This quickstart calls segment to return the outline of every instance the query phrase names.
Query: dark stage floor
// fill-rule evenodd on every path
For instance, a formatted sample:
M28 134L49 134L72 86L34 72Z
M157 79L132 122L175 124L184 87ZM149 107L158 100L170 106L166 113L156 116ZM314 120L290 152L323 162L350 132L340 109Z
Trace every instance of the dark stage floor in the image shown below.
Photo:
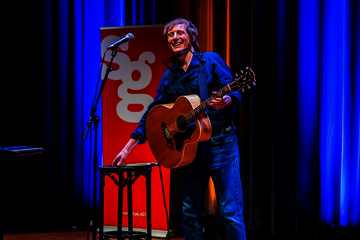
M83 240L88 239L87 236L87 232L85 231L72 231L68 232L57 232L23 233L19 233L5 234L4 236L4 240ZM309 240L314 238L286 238L264 237L249 237L248 240L286 240L284 239L291 240ZM180 236L176 237L171 238L171 240L183 240L184 238ZM152 238L152 240L156 240L163 239L165 238ZM226 240L226 238L217 238L217 240ZM91 232L90 235L89 239L91 239Z
M80 226L78 221L68 218L50 218L39 216L13 215L7 215L4 224L4 240L76 240L83 240L92 239L92 234L91 229L88 233L87 227ZM248 240L314 240L313 236L304 237L288 236L284 237L268 236L261 236L252 234L248 234ZM184 240L181 235L178 234L170 239L172 240ZM226 238L220 236L220 237L208 239L211 240L226 240ZM166 239L168 238L155 238L154 236L153 240Z

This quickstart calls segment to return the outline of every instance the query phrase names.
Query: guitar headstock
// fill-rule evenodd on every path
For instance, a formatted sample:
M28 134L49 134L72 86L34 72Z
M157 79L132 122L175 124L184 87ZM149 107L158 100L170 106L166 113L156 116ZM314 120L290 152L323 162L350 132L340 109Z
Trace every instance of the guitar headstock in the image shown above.
M256 85L255 82L256 82L254 73L251 69L250 67L246 67L245 72L241 71L242 76L241 74L240 78L236 73L235 79L229 84L230 89L233 90L240 90L243 92L245 91L244 88L250 89L251 87Z

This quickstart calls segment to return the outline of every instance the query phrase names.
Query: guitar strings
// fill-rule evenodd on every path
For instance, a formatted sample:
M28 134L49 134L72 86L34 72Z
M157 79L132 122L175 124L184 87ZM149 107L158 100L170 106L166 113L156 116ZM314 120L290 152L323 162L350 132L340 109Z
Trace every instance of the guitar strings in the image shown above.
M214 95L213 95L206 100L195 108L186 114L185 115L184 117L168 126L168 131L174 135L179 132L179 128L178 127L179 125L188 124L193 121L202 113L207 109L209 108L211 100L220 97L224 95L230 91L230 88L226 85Z

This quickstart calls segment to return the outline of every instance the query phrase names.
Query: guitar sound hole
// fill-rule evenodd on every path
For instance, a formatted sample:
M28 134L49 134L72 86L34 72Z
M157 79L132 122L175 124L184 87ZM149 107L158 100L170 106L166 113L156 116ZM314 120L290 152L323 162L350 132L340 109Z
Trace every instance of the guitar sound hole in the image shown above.
M183 132L186 131L187 127L187 122L184 116L179 116L177 119L177 126L179 130L179 131Z
M176 149L179 151L180 151L184 148L183 147L185 140L190 139L191 139L192 135L196 129L196 124L193 122L192 122L187 126L186 130L181 132L182 131L177 132L173 137L175 144Z

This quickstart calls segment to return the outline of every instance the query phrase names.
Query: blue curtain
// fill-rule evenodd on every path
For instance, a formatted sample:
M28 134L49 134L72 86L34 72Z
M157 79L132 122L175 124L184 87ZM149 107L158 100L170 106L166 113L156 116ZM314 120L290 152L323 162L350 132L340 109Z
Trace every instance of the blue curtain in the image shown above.
M299 99L298 103L299 151L299 184L304 190L317 182L312 177L308 177L308 165L319 158L320 183L320 221L347 226L360 226L360 220L360 127L360 107L359 42L360 10L358 1L329 0L319 1L311 0L307 1L299 1L299 36L298 87Z
M95 136L92 130L84 142L82 139L90 113L94 98L97 94L101 83L97 83L100 67L100 62L102 54L100 51L100 28L105 27L116 27L137 25L152 24L159 22L164 23L169 20L164 20L168 15L164 13L163 18L156 18L154 13L155 5L154 1L135 0L131 1L120 0L108 0L104 1L92 0L87 1L79 0L74 1L74 23L75 75L75 104L76 108L74 112L75 116L76 142L76 158L82 160L75 163L77 169L76 173L77 177L78 189L77 193L82 193L82 199L90 206L92 206L93 158ZM102 165L102 121L100 120L97 139L98 165ZM101 116L101 98L97 106L96 115ZM66 6L66 1L59 1ZM163 6L158 4L157 10ZM62 17L69 17L65 13Z
M360 84L359 79L359 11L359 2L354 0L299 0L297 6L284 0L270 1L253 0L248 17L251 21L243 20L241 25L251 24L251 31L239 33L232 29L232 39L246 38L246 33L250 33L251 56L242 55L242 61L248 57L258 80L251 94L243 94L244 120L239 125L245 124L244 131L240 132L240 151L242 155L241 175L243 182L245 205L244 212L249 232L265 232L273 234L300 233L314 233L317 224L321 222L352 227L360 227L359 174L360 170L359 139L360 110L359 103ZM238 22L234 18L232 27ZM246 106L252 106L249 111ZM250 141L250 145L245 144Z

